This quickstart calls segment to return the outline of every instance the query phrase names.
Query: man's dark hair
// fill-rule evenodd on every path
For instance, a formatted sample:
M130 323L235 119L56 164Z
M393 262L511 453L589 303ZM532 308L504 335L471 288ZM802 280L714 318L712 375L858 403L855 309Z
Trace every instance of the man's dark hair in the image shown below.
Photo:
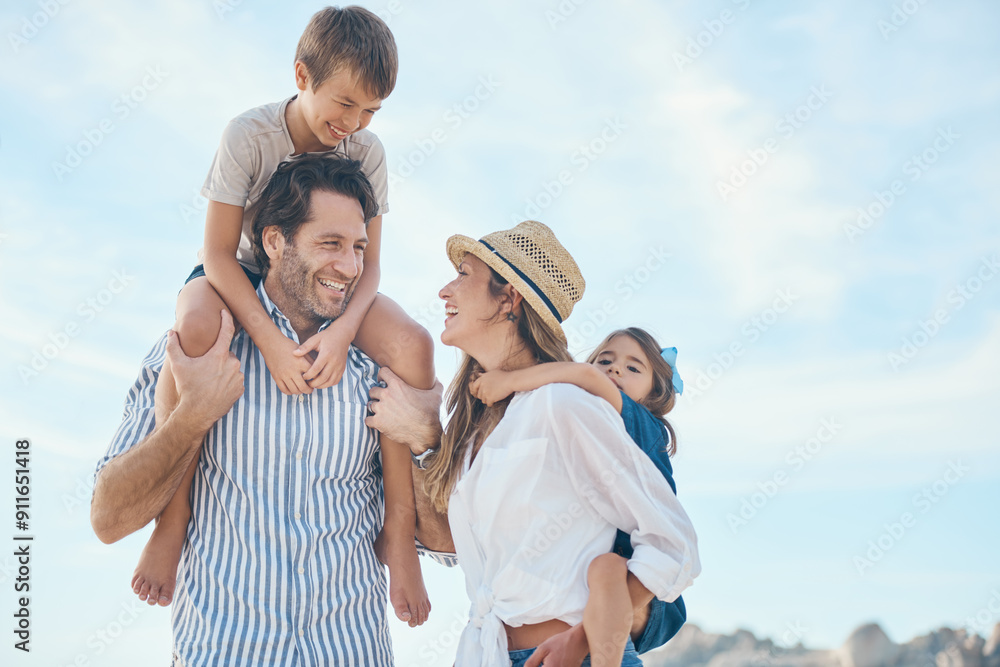
M314 191L323 191L343 195L358 201L363 211L365 226L378 212L378 205L371 185L358 161L329 155L307 154L281 163L262 192L258 208L252 223L254 253L262 276L266 277L270 266L270 260L263 248L262 238L264 229L270 226L278 226L287 242L292 242L298 230L310 217L311 196Z

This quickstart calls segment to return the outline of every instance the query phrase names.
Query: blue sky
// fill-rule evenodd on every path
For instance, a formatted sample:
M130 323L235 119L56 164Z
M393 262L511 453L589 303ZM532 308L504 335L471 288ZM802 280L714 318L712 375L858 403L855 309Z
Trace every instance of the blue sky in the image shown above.
M437 290L452 277L443 242L453 232L479 236L530 216L548 223L579 261L588 289L567 325L575 353L587 352L610 328L639 324L680 349L679 366L689 389L671 415L681 443L675 466L681 499L698 528L704 572L687 595L691 621L718 633L744 627L778 639L788 624L800 623L807 646L838 646L859 623L877 620L898 642L943 625L962 628L1000 589L1000 530L994 516L1000 502L996 407L1000 398L1000 217L997 117L1000 110L1000 10L988 1L807 3L515 2L468 5L399 1L364 4L387 18L401 51L399 84L371 125L386 146L392 179L383 253L382 288L437 335L443 326ZM47 4L14 0L0 12L0 343L0 433L9 453L16 438L32 439L34 653L29 664L133 664L137 654L160 660L169 650L168 612L134 609L127 583L148 531L105 547L88 528L89 477L117 424L124 396L148 347L172 322L174 300L201 242L204 202L197 197L225 122L242 110L291 95L293 48L316 4L183 0L161 7L125 2ZM468 605L459 573L427 565L425 572L435 611L424 629L392 628L400 665L445 664ZM13 613L10 556L0 558L0 614ZM438 346L438 376L448 382L457 363L454 350Z

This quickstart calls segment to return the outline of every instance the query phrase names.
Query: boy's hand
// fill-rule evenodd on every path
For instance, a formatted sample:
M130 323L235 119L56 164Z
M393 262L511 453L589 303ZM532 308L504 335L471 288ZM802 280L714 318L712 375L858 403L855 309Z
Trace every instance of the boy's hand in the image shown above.
M495 370L477 374L473 379L470 385L470 391L472 395L488 406L504 399L512 394L514 390L509 381L511 373L501 370Z
M340 382L346 367L348 352L353 336L348 339L342 330L331 323L327 328L315 334L300 345L293 353L298 359L309 359L307 355L314 354L316 358L303 375L304 379L312 389L320 389L335 386Z
M310 359L294 355L299 346L291 339L281 336L281 340L267 347L261 347L267 367L282 392L287 395L306 394L311 393L312 389L303 376L310 366Z

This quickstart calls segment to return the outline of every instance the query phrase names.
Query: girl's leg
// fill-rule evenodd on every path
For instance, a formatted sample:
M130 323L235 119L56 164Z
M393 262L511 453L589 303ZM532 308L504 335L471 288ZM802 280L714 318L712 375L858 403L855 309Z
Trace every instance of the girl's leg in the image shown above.
M132 588L139 598L151 605L168 606L172 600L176 581L176 573L191 513L189 499L191 484L199 461L196 457L187 471L177 491L157 520L154 530L141 556L132 578ZM221 311L226 306L205 277L199 277L186 284L178 297L177 320L174 327L184 353L192 357L204 355L216 341L221 325ZM177 405L178 397L169 363L165 363L156 386L156 423L161 424Z
M428 618L430 603L424 586L414 540L416 521L410 455L407 447L380 436L386 506L384 526L375 543L376 553L390 570L390 601L398 618L409 623L411 627L421 624ZM395 303L379 293L366 315L354 343L380 365L389 367L405 382L418 389L429 389L434 385L433 342L428 332L415 322Z
M617 667L621 665L632 622L633 610L627 584L627 560L617 554L608 553L594 559L588 569L589 598L584 611L584 628L590 649L591 662L594 667Z

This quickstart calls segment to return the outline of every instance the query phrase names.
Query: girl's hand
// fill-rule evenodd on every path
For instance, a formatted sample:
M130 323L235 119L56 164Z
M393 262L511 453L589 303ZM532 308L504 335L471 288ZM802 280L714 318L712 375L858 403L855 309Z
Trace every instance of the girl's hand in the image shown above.
M495 370L477 374L473 379L470 385L470 391L473 396L488 406L492 405L510 396L514 391L509 382L510 372L499 370Z
M294 355L294 351L298 349L298 345L290 339L282 336L280 340L266 347L261 347L267 367L279 388L285 395L310 394L312 390L302 375L310 368L310 361L306 358Z
M308 367L303 376L309 387L319 389L335 386L339 383L345 370L346 366L348 351L353 338L347 339L335 323L331 323L327 328L315 334L299 346L293 353L299 359L309 359L309 355L314 354L315 358L312 364Z

